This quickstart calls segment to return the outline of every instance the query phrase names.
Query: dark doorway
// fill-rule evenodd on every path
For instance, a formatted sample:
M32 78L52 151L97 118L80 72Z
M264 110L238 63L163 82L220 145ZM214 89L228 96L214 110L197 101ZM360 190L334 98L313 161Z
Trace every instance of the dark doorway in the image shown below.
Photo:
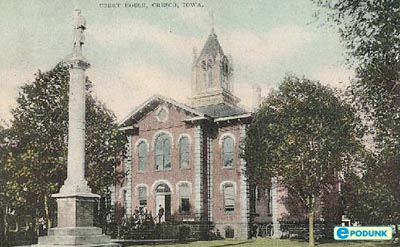
M165 219L166 221L170 221L171 219L171 195L165 195Z

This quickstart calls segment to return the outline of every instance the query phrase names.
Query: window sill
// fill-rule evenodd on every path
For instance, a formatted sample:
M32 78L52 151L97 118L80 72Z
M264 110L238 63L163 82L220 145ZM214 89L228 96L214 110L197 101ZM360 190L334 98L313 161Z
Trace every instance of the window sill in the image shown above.
M153 171L157 172L170 171L173 169L171 168L167 168L169 169L158 169L158 170L156 169Z

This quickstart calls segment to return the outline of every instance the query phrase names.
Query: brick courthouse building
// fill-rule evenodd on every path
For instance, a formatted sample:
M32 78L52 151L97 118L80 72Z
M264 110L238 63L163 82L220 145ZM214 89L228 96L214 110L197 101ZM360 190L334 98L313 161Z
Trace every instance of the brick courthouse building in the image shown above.
M279 205L272 203L272 198L277 198L277 190L268 190L258 191L256 200L250 200L250 189L244 174L245 162L240 156L240 146L246 135L246 125L250 123L253 114L238 106L239 99L233 95L232 62L223 52L216 34L212 31L199 55L194 55L192 70L192 93L189 106L161 96L154 96L145 102L124 119L121 126L128 136L128 153L124 165L127 175L122 183L113 188L113 199L117 206L124 208L126 215L131 215L136 207L146 207L155 216L160 204L165 208L165 221L176 220L188 222L200 222L214 225L225 238L233 231L234 237L244 239L249 237L252 221L277 223L277 216L272 217L272 212L278 213ZM258 210L258 218L251 217L253 210Z

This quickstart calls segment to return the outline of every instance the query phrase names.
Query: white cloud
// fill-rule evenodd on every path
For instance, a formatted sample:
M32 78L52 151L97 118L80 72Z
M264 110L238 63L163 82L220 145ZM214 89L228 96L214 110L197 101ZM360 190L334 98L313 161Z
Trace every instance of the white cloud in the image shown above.
M260 32L253 30L236 30L223 35L220 38L225 50L229 51L237 61L247 66L254 67L254 66L271 64L278 59L290 57L297 53L302 51L306 45L307 45L312 41L315 34L299 26L294 26L283 26L272 29L268 32Z
M11 116L10 110L18 105L16 101L18 95L18 88L27 82L34 79L33 73L23 70L15 69L12 68L0 70L0 119L9 120Z
M120 23L114 23L107 25L94 25L92 33L93 36L102 46L117 47L122 44L128 44L137 41L149 44L149 46L154 45L161 47L173 56L190 58L192 53L192 47L201 45L201 40L188 36L180 35L170 30L152 25L145 21L136 19L136 20L123 21Z
M118 119L122 119L124 117L134 108L155 94L160 94L166 97L172 98L181 102L185 102L190 93L190 81L188 81L189 77L180 76L149 64L143 64L139 66L126 66L120 68L112 74L106 74L98 73L88 74L91 79L96 84L94 89L97 96L101 101L105 102L108 107L116 113ZM116 80L115 75L119 75Z
M344 67L334 66L320 66L322 67L318 67L312 75L313 79L319 80L322 84L329 85L333 87L344 89L347 85L348 86L351 78L354 77L354 73L352 71L348 70Z
M254 100L253 93L253 86L256 84L248 83L239 83L234 86L234 94L241 99L240 105L245 108L249 110L251 110L254 104L253 105L255 98ZM260 86L261 90L261 96L262 98L268 95L270 91L272 88L270 85L266 84L257 84Z
M191 27L192 29L200 31L203 30L207 30L211 29L212 23L211 18L211 13L204 12L204 10L200 8L193 8L195 9L190 9L190 11L179 11L178 14L179 16L185 24L186 25Z

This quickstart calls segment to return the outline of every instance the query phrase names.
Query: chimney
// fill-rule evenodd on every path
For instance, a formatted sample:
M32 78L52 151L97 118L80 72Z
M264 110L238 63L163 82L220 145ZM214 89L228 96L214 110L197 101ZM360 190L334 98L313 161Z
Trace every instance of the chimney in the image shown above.
M254 112L257 111L260 106L261 102L261 88L258 84L254 84L252 88L253 89L252 98L253 102L252 103L252 109Z

